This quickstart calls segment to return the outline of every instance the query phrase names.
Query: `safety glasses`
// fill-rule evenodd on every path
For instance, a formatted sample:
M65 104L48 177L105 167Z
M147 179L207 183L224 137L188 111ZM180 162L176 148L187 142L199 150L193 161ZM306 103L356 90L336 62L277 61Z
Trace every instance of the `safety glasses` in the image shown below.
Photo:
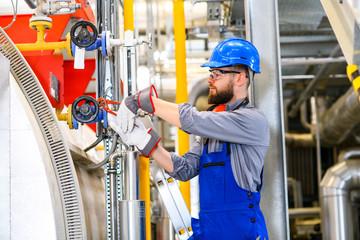
M223 77L224 74L233 73L239 74L242 72L234 71L229 71L218 69L211 69L209 70L210 74L210 77L215 80L220 78Z

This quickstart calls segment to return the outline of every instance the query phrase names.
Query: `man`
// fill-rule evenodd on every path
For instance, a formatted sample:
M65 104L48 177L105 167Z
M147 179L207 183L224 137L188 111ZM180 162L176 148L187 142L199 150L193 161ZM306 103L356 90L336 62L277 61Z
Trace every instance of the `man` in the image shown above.
M137 146L142 154L146 156L151 155L171 176L182 181L186 181L199 174L200 194L200 206L199 221L193 219L192 223L194 235L194 239L207 240L215 240L268 239L267 231L264 218L259 206L264 160L269 143L269 125L263 113L251 106L247 98L247 89L254 76L254 72L260 73L259 65L260 63L258 51L251 43L243 39L231 38L223 41L216 46L209 61L201 67L209 67L210 75L208 79L209 89L208 103L217 108L219 104L225 105L225 111L207 111L201 112L187 103L178 105L158 99L153 86L134 96L127 97L120 107L117 118L110 117L110 126L117 131L125 143ZM202 140L196 141L192 149L182 156L166 151L162 146L158 145L160 138L153 130L147 131L139 120L135 120L135 116L139 108L154 114L186 132L200 136Z

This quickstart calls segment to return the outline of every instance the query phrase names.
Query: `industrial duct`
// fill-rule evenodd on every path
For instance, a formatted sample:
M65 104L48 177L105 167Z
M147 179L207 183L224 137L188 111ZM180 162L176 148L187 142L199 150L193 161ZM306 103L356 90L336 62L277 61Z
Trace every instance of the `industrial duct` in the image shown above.
M350 192L360 187L360 160L348 160L339 163L328 169L323 179L320 184L321 217L322 223L323 239L332 240L341 240L345 239L349 240L354 239L353 230L354 228L352 218L352 211L350 201Z
M341 97L331 107L323 116L320 120L320 127L319 125L321 144L331 146L340 144L343 141L353 132L354 128L358 125L359 121L360 108L359 99L352 88L348 88L350 89Z

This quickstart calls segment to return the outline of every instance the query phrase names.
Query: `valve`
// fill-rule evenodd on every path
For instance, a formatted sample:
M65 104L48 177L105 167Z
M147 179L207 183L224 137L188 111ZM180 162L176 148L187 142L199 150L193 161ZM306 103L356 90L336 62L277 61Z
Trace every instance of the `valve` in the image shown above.
M99 103L93 97L89 96L81 96L76 99L72 105L72 114L74 118L78 121L82 123L90 123L94 121L98 116L99 112Z
M70 34L72 42L79 47L84 48L91 46L97 40L98 34L97 30L94 24L88 21L78 21L71 29Z

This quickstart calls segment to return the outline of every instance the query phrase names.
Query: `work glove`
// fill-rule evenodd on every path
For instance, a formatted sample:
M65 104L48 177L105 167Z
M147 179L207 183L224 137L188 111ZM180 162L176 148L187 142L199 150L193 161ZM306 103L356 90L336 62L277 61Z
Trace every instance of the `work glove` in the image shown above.
M109 123L110 127L118 133L122 141L129 146L132 145L136 146L144 157L149 157L155 148L161 140L160 136L151 128L150 129L146 129L143 123L139 119L135 118L133 131L129 132L124 132L121 128L116 122L116 117L111 114L107 117L109 118Z
M121 128L121 130L125 133L133 131L134 127L135 118L140 108L145 111L149 113L155 113L155 108L152 102L151 96L158 97L155 87L152 84L151 86L142 90L137 94L126 97L122 102L117 113L117 120L116 118L117 123Z

